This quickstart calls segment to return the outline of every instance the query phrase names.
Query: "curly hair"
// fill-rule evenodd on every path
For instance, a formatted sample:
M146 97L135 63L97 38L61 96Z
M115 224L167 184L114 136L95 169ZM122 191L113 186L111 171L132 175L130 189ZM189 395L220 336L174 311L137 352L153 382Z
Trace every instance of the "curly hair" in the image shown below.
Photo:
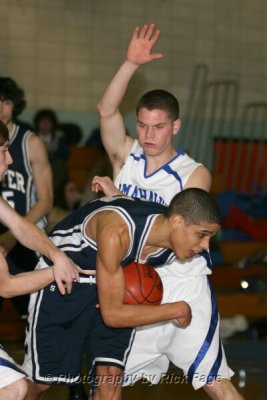
M24 91L21 87L19 87L15 81L9 77L0 77L0 96L1 100L10 100L12 101L14 105L13 112L13 118L16 118L24 109L26 105L26 103Z

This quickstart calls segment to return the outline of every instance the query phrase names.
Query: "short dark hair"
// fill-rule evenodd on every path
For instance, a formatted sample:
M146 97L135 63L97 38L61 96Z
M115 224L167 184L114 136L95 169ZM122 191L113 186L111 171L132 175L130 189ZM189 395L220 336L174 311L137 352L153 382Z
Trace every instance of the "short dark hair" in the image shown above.
M38 110L34 117L34 121L35 127L38 127L40 121L44 119L47 119L51 121L55 129L58 124L58 122L56 114L52 109L47 108L45 109Z
M165 216L169 217L173 215L178 214L182 215L187 225L195 224L198 225L202 223L213 223L221 225L222 220L219 209L215 200L209 193L202 189L198 188L189 188L183 190L174 196L166 211Z
M144 94L138 101L136 107L136 114L137 116L141 108L145 108L149 110L159 109L167 112L172 120L174 121L179 118L179 103L175 96L169 92L165 90L159 89L155 89Z
M3 123L0 119L0 146L5 145L3 144L9 140L9 132L7 127L5 123Z
M13 116L11 117L15 118L23 111L26 106L26 103L24 91L21 87L19 87L15 81L9 77L0 77L0 98L3 100L10 100L14 103Z

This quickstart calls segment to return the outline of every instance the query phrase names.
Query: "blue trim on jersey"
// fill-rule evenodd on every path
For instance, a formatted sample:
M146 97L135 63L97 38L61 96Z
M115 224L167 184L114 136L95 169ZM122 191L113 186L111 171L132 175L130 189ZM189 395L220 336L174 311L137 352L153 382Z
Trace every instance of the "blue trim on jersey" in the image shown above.
M20 373L25 375L26 377L26 373L15 364L12 362L4 358L0 357L0 366L6 367L14 370Z
M204 358L209 349L215 333L218 322L218 314L217 305L216 301L215 294L209 282L208 278L207 278L209 285L211 294L211 298L212 310L211 315L210 326L206 337L194 361L191 365L188 371L188 378L190 383L192 383L195 374L198 367ZM216 371L217 374L220 363L221 363L222 355L219 350L219 352L216 359L211 371L213 371L213 380Z
M212 272L213 268L213 267L209 251L204 251L201 253L201 257L202 255L205 259L208 267Z
M207 378L207 383L209 383L216 379L218 375L218 371L220 367L222 359L222 345L220 340L220 343L217 356L215 361L211 369Z
M133 153L130 153L129 156L133 157L134 160L139 161L140 161L141 158L145 160L144 154L141 154L141 156L137 156Z
M178 182L179 182L180 189L182 192L183 188L182 181L180 177L177 172L177 171L172 170L170 166L168 165L166 165L161 169L165 170L168 174L173 175Z

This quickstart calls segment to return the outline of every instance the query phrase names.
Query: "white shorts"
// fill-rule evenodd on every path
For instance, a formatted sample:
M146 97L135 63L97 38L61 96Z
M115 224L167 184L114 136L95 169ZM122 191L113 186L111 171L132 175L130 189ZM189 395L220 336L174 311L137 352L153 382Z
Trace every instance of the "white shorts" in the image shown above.
M0 347L0 389L20 379L25 378L26 375L22 370L6 352L2 349L1 344Z
M188 382L193 384L194 389L198 389L210 381L223 378L230 379L234 373L227 365L226 359L219 335L219 318L215 299L211 293L208 279L205 274L197 276L190 274L191 267L203 262L203 257L196 257L193 261L186 263L179 267L180 263L176 261L171 265L158 268L164 287L163 303L184 300L190 304L192 312L192 322L186 329L178 328L173 322L165 322L137 328L135 337L125 370L125 386L132 384L138 380L144 378L155 384L167 373L170 361L182 370ZM190 264L186 270L186 264ZM198 266L199 272L202 267Z

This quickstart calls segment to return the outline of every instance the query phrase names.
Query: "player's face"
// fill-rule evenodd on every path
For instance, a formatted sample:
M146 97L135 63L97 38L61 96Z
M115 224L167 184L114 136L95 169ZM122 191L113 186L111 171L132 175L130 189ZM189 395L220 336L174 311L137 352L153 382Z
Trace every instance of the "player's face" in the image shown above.
M170 157L173 157L173 136L178 133L180 126L180 120L172 121L169 116L167 112L159 109L149 110L145 108L140 108L137 118L136 127L138 135L138 139L140 144L144 150L145 154L149 156L164 156L165 154L168 161Z
M1 147L0 145L0 181L2 181L4 173L7 171L9 165L12 164L13 161L8 149L9 144L7 140Z
M220 225L213 223L202 223L199 225L185 225L183 218L175 227L172 236L172 245L178 259L184 260L193 258L198 254L205 250L208 250L211 238L218 233L220 229Z
M12 120L14 105L12 101L7 99L1 99L0 97L0 120L1 120L8 126Z

